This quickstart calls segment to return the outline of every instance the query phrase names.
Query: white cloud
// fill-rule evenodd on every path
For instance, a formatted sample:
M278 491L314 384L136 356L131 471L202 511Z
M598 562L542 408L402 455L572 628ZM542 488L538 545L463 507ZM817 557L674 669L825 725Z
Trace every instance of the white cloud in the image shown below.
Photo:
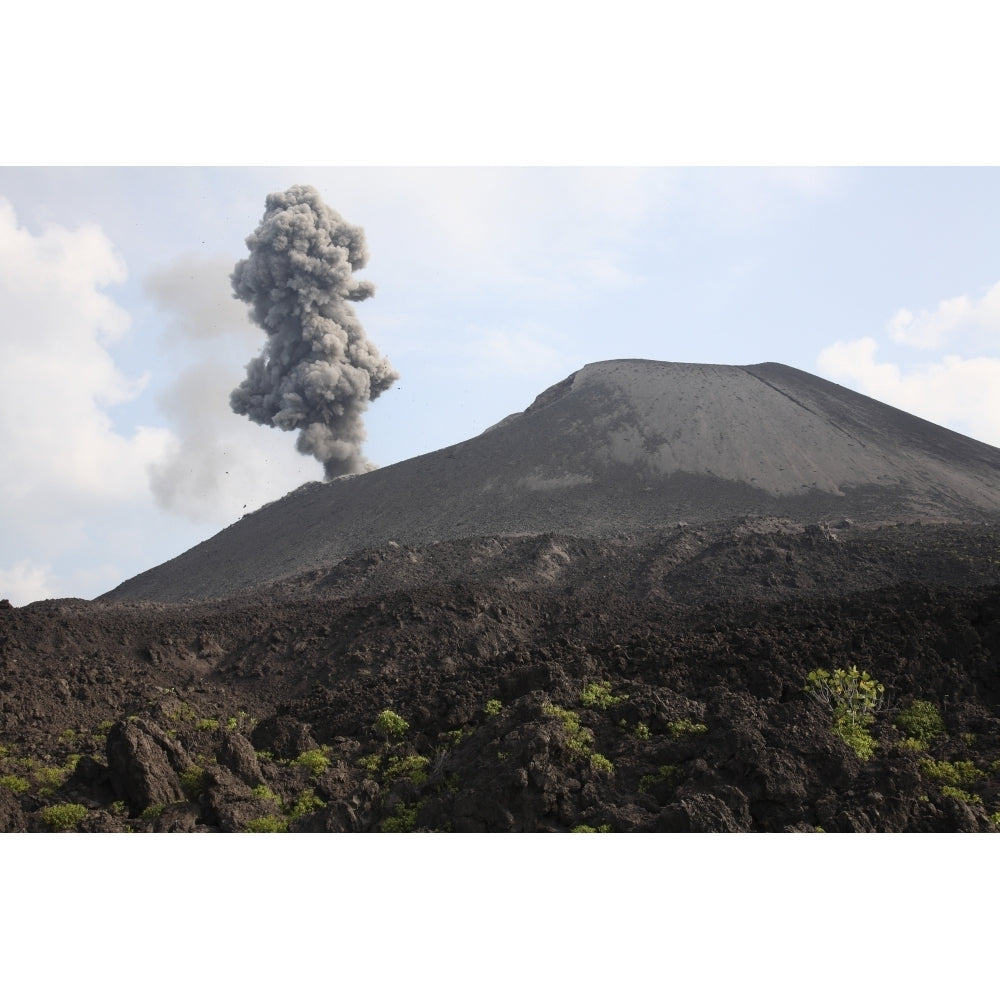
M1000 448L1000 396L995 389L1000 383L1000 358L988 357L963 358L953 354L904 372L897 364L876 361L878 346L873 337L837 342L821 352L818 359L819 370L827 377L848 383L859 391L896 407Z
M131 376L119 369L108 348L128 334L130 318L104 290L126 279L125 263L99 227L90 225L73 230L49 224L38 235L19 225L11 204L0 198L0 329L4 356L0 371L0 439L3 443L3 474L0 478L0 582L18 602L71 594L73 585L88 585L73 566L75 560L105 563L135 554L121 539L128 526L151 512L147 467L167 453L174 438L166 428L141 426L128 430L116 428L111 409L142 394L147 376Z
M143 391L145 376L130 377L118 369L107 347L126 333L130 318L100 289L125 279L125 265L99 228L91 226L74 231L50 225L38 237L19 227L11 204L0 199L0 314L3 326L4 365L0 371L0 434L4 443L5 472L0 489L0 503L27 502L42 491L59 490L82 498L119 500L133 498L146 492L145 467L167 449L171 435L163 428L140 427L128 435L117 432L107 408L133 399Z
M9 568L0 567L0 598L7 598L14 606L21 606L34 601L56 596L56 581L48 565L39 565L25 558Z
M935 349L943 346L956 334L977 330L991 332L1000 332L1000 282L992 286L980 299L976 300L964 295L941 301L933 310L923 309L916 314L905 308L898 310L889 322L887 328L891 339L898 343L922 349Z

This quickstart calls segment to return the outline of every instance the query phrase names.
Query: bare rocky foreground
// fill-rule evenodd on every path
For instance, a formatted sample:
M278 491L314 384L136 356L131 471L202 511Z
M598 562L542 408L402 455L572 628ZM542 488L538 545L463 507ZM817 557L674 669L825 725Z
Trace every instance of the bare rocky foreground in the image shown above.
M49 601L0 612L0 830L375 831L996 830L1000 805L1000 452L797 371L772 365L737 368L612 361L587 368L540 396L533 406L470 442L360 477L297 491L167 564L124 584L99 601ZM886 686L886 698L869 727L875 753L863 760L834 730L831 712L803 691L809 671L854 665ZM905 713L916 702L931 704L941 718L941 731L915 735Z

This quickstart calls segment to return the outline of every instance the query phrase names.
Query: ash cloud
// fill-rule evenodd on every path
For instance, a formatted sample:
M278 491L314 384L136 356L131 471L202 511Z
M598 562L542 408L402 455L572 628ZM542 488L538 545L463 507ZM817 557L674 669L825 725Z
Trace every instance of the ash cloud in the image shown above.
M267 338L261 353L247 364L245 380L230 394L231 409L262 425L298 431L297 450L322 462L327 479L375 468L361 453L365 435L362 416L368 405L400 377L367 337L350 303L367 299L375 292L372 283L355 279L353 272L367 265L368 253L362 228L351 225L325 203L312 186L296 185L284 192L267 195L264 218L246 241L250 257L238 262L231 278L235 297L249 304L250 319L264 330Z

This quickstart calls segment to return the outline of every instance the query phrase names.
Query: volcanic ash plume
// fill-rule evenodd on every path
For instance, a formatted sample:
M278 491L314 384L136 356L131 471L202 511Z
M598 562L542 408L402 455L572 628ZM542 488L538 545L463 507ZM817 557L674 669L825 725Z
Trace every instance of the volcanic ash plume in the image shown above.
M353 271L365 267L368 257L363 230L344 221L310 186L297 185L282 193L269 194L263 219L246 241L250 255L237 263L231 278L236 297L249 304L251 318L268 336L260 355L248 362L246 379L230 394L231 409L263 425L298 431L297 450L315 456L324 466L327 479L374 468L360 452L365 436L362 415L369 403L398 380L398 374L369 340L349 303L363 300L375 293L372 283L354 279Z

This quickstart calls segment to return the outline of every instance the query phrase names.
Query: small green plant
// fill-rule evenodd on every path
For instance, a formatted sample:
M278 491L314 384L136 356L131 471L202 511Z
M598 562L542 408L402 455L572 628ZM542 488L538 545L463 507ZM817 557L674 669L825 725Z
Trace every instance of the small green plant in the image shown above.
M204 768L197 764L193 764L182 772L179 776L181 786L185 794L189 800L197 799L204 789L205 781L205 777Z
M1000 827L1000 811L989 814L988 819L994 825Z
M971 761L937 761L929 758L925 758L920 761L921 769L927 777L941 784L956 787L971 785L986 778L986 774L982 771Z
M121 800L117 800L108 805L108 811L111 815L118 816L126 816L128 812L127 806L125 802Z
M236 716L228 718L226 725L229 730L234 731L242 728L251 731L257 726L258 720L245 711L241 710L237 712Z
M8 788L16 795L22 794L28 791L30 787L30 782L25 778L13 775L5 775L0 778L0 786Z
M542 707L543 714L559 719L562 723L566 739L567 748L575 755L588 757L591 752L590 746L593 741L593 734L591 730L581 726L579 716L575 712L547 702Z
M200 718L195 724L195 729L199 731L212 732L218 730L220 723L218 719L210 718Z
M459 745L465 736L463 729L456 729L454 730L448 731L447 735L454 746Z
M815 700L832 712L834 730L861 760L870 760L878 745L868 732L868 728L874 721L874 716L883 703L885 690L883 685L875 680L865 671L860 671L855 664L847 669L838 668L831 672L821 669L808 673L804 690Z
M272 761L274 756L272 751L266 750L256 750L256 756L258 760L267 761Z
M87 810L85 806L77 804L60 804L46 807L42 809L40 814L43 821L51 830L59 832L76 829L81 821L87 816Z
M666 729L670 736L675 739L689 735L699 735L708 731L707 725L687 719L682 719L666 723Z
M67 728L61 732L58 738L59 742L72 745L76 743L78 739L78 734L71 728Z
M359 759L358 764L371 774L376 774L379 770L381 763L381 755L377 754L371 754Z
M484 710L486 715L493 717L498 716L502 710L502 702L497 699L491 699L486 702Z
M289 812L289 819L295 820L310 814L322 808L326 804L310 789L306 789L301 792Z
M913 737L907 737L898 741L896 745L901 749L917 752L923 752L927 750L928 744L923 740Z
M244 832L251 833L284 833L288 831L289 822L289 818L285 816L273 815L260 817L251 820L245 825Z
M54 794L65 781L67 776L67 769L51 766L39 766L34 769L32 776L38 787L39 795L48 796Z
M861 761L869 761L873 756L878 744L863 725L846 720L842 720L839 724L835 724L835 729L846 744L856 755Z
M680 766L669 764L665 764L660 766L656 773L643 776L639 782L639 791L647 794L658 784L664 783L673 788L679 781L681 774Z
M95 734L100 737L106 737L108 733L115 723L111 720L104 720L96 726Z
M161 815L165 809L165 803L155 803L146 807L139 816L139 820L147 823L151 823Z
M634 734L636 738L645 741L650 739L651 732L647 724L640 721L635 726Z
M962 732L960 735L964 742L971 747L975 745L977 741L977 734L970 732Z
M402 740L409 728L409 724L400 716L389 708L381 712L374 723L375 730L388 742Z
M982 799L980 795L955 786L942 785L940 789L941 794L971 804L982 804Z
M911 705L904 709L896 715L894 722L897 727L909 737L919 741L925 745L931 740L945 733L943 721L938 710L933 703L923 700L915 700Z
M390 757L384 775L385 781L391 781L405 776L419 785L427 781L427 768L430 762L427 757L420 755L411 755L404 758L396 757Z
M329 748L321 748L304 751L296 758L293 763L308 768L313 778L318 778L329 765L330 761L328 756Z
M396 807L392 816L385 819L380 826L383 833L402 833L411 832L415 829L418 810L417 804L409 806L401 802Z
M596 708L605 710L628 699L627 695L613 696L610 681L601 681L586 685L581 692L580 699L581 705L586 708Z
M596 769L605 773L610 774L614 774L614 767L612 763L609 759L598 753L592 753L590 756L591 765Z
M0 745L0 760L1 760L9 756L10 752L10 748L5 745Z
M281 798L265 784L258 784L252 789L252 793L255 798L258 798L281 803Z
M585 824L580 824L571 829L570 833L608 833L612 832L611 824L603 824L597 827L595 827Z

